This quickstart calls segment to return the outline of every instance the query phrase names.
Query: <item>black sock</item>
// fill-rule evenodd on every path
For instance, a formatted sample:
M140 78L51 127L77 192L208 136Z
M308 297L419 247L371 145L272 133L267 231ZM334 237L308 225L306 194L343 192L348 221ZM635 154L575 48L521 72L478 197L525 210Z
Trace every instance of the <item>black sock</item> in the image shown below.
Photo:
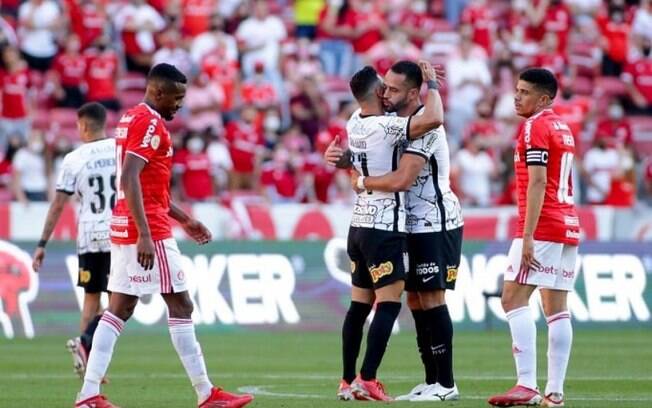
M344 321L342 328L342 346L343 368L343 374L342 378L350 384L356 378L356 363L359 353L361 345L364 324L371 310L372 305L354 301L352 301Z
M81 333L80 339L83 346L88 353L90 352L92 345L92 340L96 329L103 314L98 314L91 320L82 334Z
M418 349L425 372L425 382L428 384L435 384L437 381L437 369L433 353L431 347L431 338L430 329L426 318L425 311L421 310L411 310L414 319L416 331L416 337Z
M381 362L389 340L394 323L401 309L401 302L382 302L377 304L376 311L367 336L367 347L361 371L361 376L363 380L368 381L376 378L377 370Z
M453 327L447 305L442 305L425 311L427 321L430 326L431 336L431 343L437 369L437 380L443 387L450 388L454 386L453 366L453 352L452 347L453 331Z

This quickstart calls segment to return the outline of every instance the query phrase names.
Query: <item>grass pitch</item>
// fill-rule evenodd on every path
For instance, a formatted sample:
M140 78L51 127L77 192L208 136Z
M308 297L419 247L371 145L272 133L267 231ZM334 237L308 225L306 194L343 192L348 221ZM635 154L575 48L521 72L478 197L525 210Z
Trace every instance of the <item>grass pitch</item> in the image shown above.
M334 396L340 376L340 341L338 333L221 332L200 330L199 336L212 380L229 390L253 392L257 396L250 407L334 407L367 405L372 403L336 401ZM566 389L567 407L652 407L652 330L630 330L576 330ZM102 389L113 402L125 408L196 407L194 394L165 331L144 334L128 328L119 341L109 373L111 383ZM64 346L66 337L49 336L35 339L0 340L0 407L71 407L81 383L72 372L71 359ZM514 373L508 333L505 329L491 332L457 332L454 339L456 378L462 399L456 402L438 403L392 403L397 406L413 406L444 405L458 408L488 406L485 401L489 395L503 391L512 386ZM407 331L393 337L379 374L391 396L406 392L423 378L413 333ZM545 387L545 330L539 329L539 387Z

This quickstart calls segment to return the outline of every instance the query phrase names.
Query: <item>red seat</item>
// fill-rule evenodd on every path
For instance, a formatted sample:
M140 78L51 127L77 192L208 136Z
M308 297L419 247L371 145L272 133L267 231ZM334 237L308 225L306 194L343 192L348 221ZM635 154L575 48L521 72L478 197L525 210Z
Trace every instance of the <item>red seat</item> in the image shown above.
M621 96L626 94L626 88L624 82L617 77L598 77L595 81L594 91L594 95L600 96L604 95L613 96Z
M119 96L121 105L123 109L128 109L142 102L144 95L142 91L126 90L127 91L120 92Z

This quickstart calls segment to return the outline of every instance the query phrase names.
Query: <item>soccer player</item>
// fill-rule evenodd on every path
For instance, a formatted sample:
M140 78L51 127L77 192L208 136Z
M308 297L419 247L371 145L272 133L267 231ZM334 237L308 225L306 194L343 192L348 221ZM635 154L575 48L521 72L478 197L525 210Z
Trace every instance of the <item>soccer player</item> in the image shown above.
M406 191L406 222L409 263L406 282L407 302L415 321L418 348L425 371L425 382L414 387L410 393L397 397L397 400L426 401L456 400L460 396L454 381L452 351L453 326L445 301L445 291L454 289L461 255L463 220L459 201L450 188L449 174L450 164L449 149L444 128L440 126L426 134L423 138L411 141L406 145L397 170L385 175L365 177L353 171L352 182L354 186L361 185L368 190L389 192ZM422 83L422 76L418 65L410 61L399 61L393 65L384 78L385 88L383 99L384 111L404 117L423 114L423 107L420 102L419 94ZM333 163L344 152L332 145L327 154Z
M517 385L505 393L490 397L488 402L495 406L540 405L551 407L564 406L563 386L572 344L572 328L567 305L567 293L573 289L576 277L575 268L580 233L578 216L574 205L571 172L575 150L573 136L568 126L550 109L558 87L555 77L549 70L533 68L521 73L516 87L515 100L516 113L527 119L519 132L514 158L518 197L519 226L508 255L509 265L504 278L502 304L507 317L513 342L512 349L517 371ZM529 307L530 298L535 288L539 288L544 312L548 326L548 374L544 397L538 393L536 373L536 326Z
M406 256L405 249L405 220L404 197L402 192L363 191L359 193L355 205L348 237L347 251L351 260L352 272L352 301L344 322L342 331L343 351L343 376L338 393L340 399L355 399L390 401L382 383L376 379L377 370L382 360L393 326L401 307L400 299L405 283ZM426 62L421 62L420 67L429 90L423 115L403 117L385 116L382 104L383 82L373 68L365 67L354 75L350 82L351 90L360 107L351 117L346 125L353 166L364 176L382 175L397 168L402 143L422 136L427 132L440 126L443 120L443 110L438 88L438 77L436 71ZM368 332L367 347L360 373L356 378L356 362L360 347L363 326L375 300L376 311Z
M173 150L171 137L162 120L170 120L181 107L186 90L186 77L171 64L158 64L152 68L148 75L144 102L128 110L120 119L115 135L116 140L117 198L110 227L111 245L111 272L107 288L112 292L108 310L103 314L96 331L82 388L74 406L78 408L116 408L100 392L100 381L107 371L115 345L125 323L132 315L140 296L160 293L168 307L168 322L171 339L197 395L199 408L239 408L249 403L254 398L249 395L233 395L213 386L208 377L204 360L191 318L193 304L188 294L186 278L181 266L181 256L171 232L171 218L177 220L188 235L200 245L209 242L211 235L204 225L192 218L171 202L169 190Z
M79 198L77 247L78 261L78 285L85 291L80 324L81 336L67 341L67 347L72 354L75 372L83 379L88 354L91 348L93 335L101 316L100 296L102 292L106 292L110 266L110 246L109 227L112 209L115 202L115 140L105 136L106 109L98 103L86 103L77 112L77 124L83 144L64 157L56 185L55 199L50 206L40 240L33 255L33 269L38 272L42 265L46 254L45 247L70 196L75 195Z

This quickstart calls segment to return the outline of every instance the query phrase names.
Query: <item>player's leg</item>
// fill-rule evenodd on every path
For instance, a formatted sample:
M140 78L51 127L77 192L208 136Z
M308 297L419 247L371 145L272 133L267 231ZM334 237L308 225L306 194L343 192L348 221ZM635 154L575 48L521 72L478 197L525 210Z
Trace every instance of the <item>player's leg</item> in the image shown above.
M577 251L577 246L564 245L560 262L560 266L557 270L557 277L554 288L540 289L543 308L548 326L548 376L542 405L551 407L564 406L564 383L572 346L573 333L570 315L567 304L568 291L573 289L576 277L575 270Z
M104 312L94 335L93 346L90 353L82 388L77 398L77 407L92 407L91 403L98 403L96 399L101 399L100 392L100 385L107 372L112 356L115 344L124 327L125 322L131 317L138 301L138 297L121 293L114 292L111 297L109 304L109 308Z
M101 310L100 300L101 298L101 292L86 292L84 296L82 309L80 323L80 331L83 333L92 321L97 317Z
M193 310L193 304L186 289L185 275L182 268L181 255L173 238L155 242L157 249L157 260L159 276L163 277L159 285L173 293L161 293L168 308L168 323L171 340L197 395L198 405L202 408L224 407L231 408L243 407L254 398L248 395L234 395L214 387L208 377L206 366L200 345L196 337L195 328L191 318ZM174 270L177 273L169 273Z
M369 274L374 285L376 300L376 307L374 317L370 325L367 337L367 346L362 366L360 372L360 378L355 381L352 387L356 398L387 401L392 399L385 394L384 387L376 378L377 372L385 352L395 322L401 308L401 296L404 289L407 264L407 254L405 250L405 235L382 231L372 231L366 238L365 252Z
M361 345L364 325L368 316L371 311L375 296L373 292L373 284L370 278L363 253L359 248L361 230L357 228L350 228L347 244L347 252L351 261L351 277L352 281L351 302L342 326L342 379L338 388L337 398L341 400L350 400L354 398L351 388L352 383L356 376L357 371L356 367Z

